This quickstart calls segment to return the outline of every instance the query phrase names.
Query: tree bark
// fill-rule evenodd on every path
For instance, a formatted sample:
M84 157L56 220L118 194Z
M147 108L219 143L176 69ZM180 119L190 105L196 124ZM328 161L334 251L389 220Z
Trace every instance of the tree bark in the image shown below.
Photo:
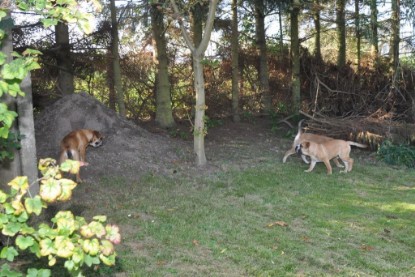
M239 82L240 78L239 77L239 39L238 34L239 36L238 29L238 7L237 0L232 0L231 8L232 12L232 16L231 29L232 27L231 42L232 52L231 56L232 68L232 110L233 118L232 116L234 122L239 122L240 120L239 97L240 97Z
M320 12L320 2L319 0L315 0L314 2L313 11L313 17L315 28L316 35L315 37L315 41L314 54L317 61L320 62L322 61L321 48L321 31Z
M292 72L291 81L292 85L291 89L292 97L292 107L291 109L294 114L298 114L300 109L300 105L301 101L300 96L301 89L300 84L300 66L299 37L298 30L299 32L298 25L299 27L298 18L300 10L300 4L299 0L293 0L292 4L291 17L291 52Z
M361 72L360 71L361 59L361 42L360 23L360 15L359 0L355 0L355 24L356 44L356 51L357 59L356 63L357 67L357 73Z
M175 124L172 112L169 75L168 74L168 67L167 44L165 36L165 29L163 12L161 10L161 4L153 4L151 7L151 20L155 51L155 58L157 62L156 103L156 123L163 128L172 128Z
M375 68L377 66L378 54L379 51L378 46L378 15L377 4L377 0L370 0L370 12L371 10L370 21L371 31L370 48L371 54L374 64Z
M7 95L2 96L1 100L8 105L9 109L17 112L19 116L14 124L11 131L16 134L24 134L25 137L20 141L21 147L20 151L15 151L13 160L0 163L0 171L1 181L0 186L2 186L13 179L18 176L27 176L30 184L31 184L30 191L31 195L36 195L39 191L37 164L36 146L34 126L33 107L31 83L30 74L24 78L21 85L22 90L25 94L24 98L19 96L17 98ZM12 38L11 33L13 23L10 17L10 13L2 21L6 33L6 38L2 41L1 48L1 52L6 54L8 62L12 60L11 54L13 50ZM10 25L6 23L10 21Z
M111 20L112 25L111 30L111 45L112 51L113 73L113 79L116 96L117 100L118 112L120 116L125 117L126 115L126 110L124 100L124 95L122 87L120 62L119 49L118 25L118 22L116 17L116 13L115 0L110 0Z
M390 71L392 74L392 76L395 76L399 63L399 58L400 28L400 0L392 0L392 4L391 25L391 30L390 55Z
M340 67L344 67L346 63L346 29L345 14L345 10L346 0L339 0L337 1L336 12L337 36L338 37L339 49L337 59L337 65L340 69Z
M267 50L265 32L265 15L264 13L265 9L264 4L264 0L255 0L255 13L256 35L256 43L259 50L259 84L260 92L262 100L263 109L265 113L269 113L272 108L268 73L269 75L268 65Z
M68 95L74 93L74 85L73 68L72 63L70 46L69 39L69 32L68 25L63 22L59 22L55 27L55 37L57 49L56 58L58 68L57 93L63 95Z

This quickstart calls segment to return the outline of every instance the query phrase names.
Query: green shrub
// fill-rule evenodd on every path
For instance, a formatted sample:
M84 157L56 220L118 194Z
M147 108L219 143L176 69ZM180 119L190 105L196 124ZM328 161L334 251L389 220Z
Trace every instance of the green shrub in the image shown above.
M403 165L409 168L415 168L415 148L408 145L395 145L389 141L385 141L379 148L377 154L380 159L386 163L392 165L397 165L401 166Z
M73 180L63 178L62 172L68 172L75 175L81 166L80 162L68 160L59 166L54 159L41 159L38 168L43 176L40 180L40 190L39 195L31 195L27 176L18 176L8 183L10 194L0 190L0 232L5 237L0 254L0 258L12 263L22 253L31 253L40 260L43 256L47 258L49 267L55 267L59 261L63 262L65 267L72 276L83 276L82 267L91 267L102 263L109 266L114 265L116 256L114 245L120 243L121 239L118 226L105 223L106 215L95 216L89 224L83 217L75 216L69 211L59 211L52 220L52 224L40 223L35 225L31 219L35 215L39 216L50 203L69 200L72 195L72 191L77 185ZM51 276L51 269L28 268L27 276ZM20 272L13 271L7 263L0 268L0 276L23 276Z

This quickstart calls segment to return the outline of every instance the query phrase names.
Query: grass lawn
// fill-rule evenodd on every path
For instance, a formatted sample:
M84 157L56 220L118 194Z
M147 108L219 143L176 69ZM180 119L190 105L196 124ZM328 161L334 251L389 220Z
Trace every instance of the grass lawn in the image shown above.
M265 160L244 171L231 170L213 175L189 178L175 177L148 176L135 183L127 182L121 178L108 178L101 180L102 186L115 193L97 196L103 198L90 201L105 201L105 205L92 210L90 214L104 213L109 216L109 222L120 224L123 237L122 244L118 246L118 258L116 268L106 271L101 270L96 274L124 276L415 276L415 170L357 163L352 173L340 174L338 169L333 168L333 175L326 176L324 164L318 164L312 173L303 173L307 166L294 157L286 165L274 160Z

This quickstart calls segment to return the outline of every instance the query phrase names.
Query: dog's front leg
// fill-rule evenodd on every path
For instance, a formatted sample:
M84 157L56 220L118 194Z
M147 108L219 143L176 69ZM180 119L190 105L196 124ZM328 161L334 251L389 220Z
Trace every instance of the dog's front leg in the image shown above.
M326 166L327 170L327 175L331 175L332 173L332 168L329 160L325 160L323 161Z
M311 163L307 160L306 156L307 157L306 155L305 155L301 155L302 160L307 164Z
M309 167L306 171L305 169L305 172L311 172L314 168L316 164L316 161L313 159L311 159L311 162Z

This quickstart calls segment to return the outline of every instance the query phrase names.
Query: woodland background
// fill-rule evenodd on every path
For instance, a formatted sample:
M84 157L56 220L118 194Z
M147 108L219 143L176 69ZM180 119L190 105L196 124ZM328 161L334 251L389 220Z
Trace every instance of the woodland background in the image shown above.
M414 25L414 1L388 1L275 1L257 0L252 1L221 1L217 8L212 39L203 61L207 107L206 114L209 118L233 116L236 121L241 117L265 113L274 113L288 116L301 110L309 114L316 113L326 116L359 116L413 122L415 117L414 66L414 39L413 28L404 27ZM22 51L28 47L40 50L42 68L33 72L32 79L35 109L44 109L53 100L64 95L85 90L122 115L137 121L155 120L163 127L172 127L175 123L192 117L194 94L191 58L182 38L177 21L168 1L106 1L100 14L96 14L96 30L88 35L82 35L75 26L61 22L54 28L45 28L29 13L12 13L16 24L13 30L14 51ZM189 24L194 42L198 43L206 17L208 1L179 2Z

